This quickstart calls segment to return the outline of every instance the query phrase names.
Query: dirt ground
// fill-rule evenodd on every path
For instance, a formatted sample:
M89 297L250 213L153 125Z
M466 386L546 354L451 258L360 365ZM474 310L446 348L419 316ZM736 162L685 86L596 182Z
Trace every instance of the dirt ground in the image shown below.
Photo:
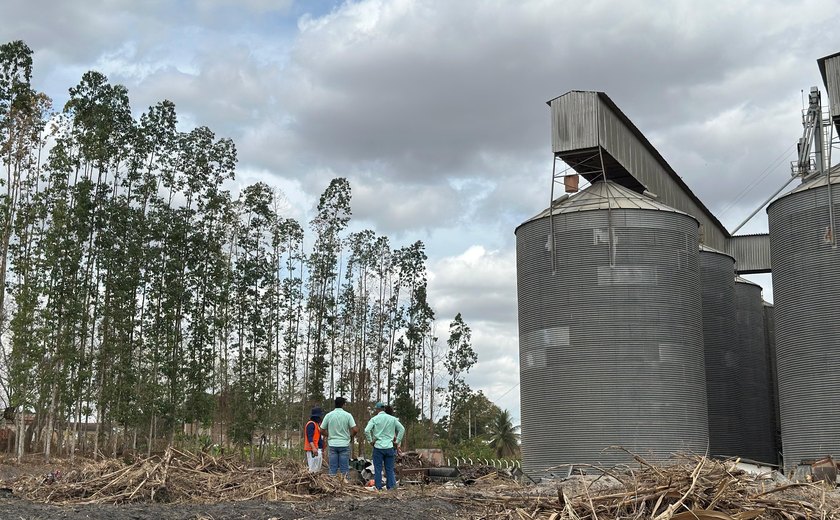
M188 520L231 520L235 519L286 520L315 518L333 520L352 518L373 519L385 518L392 520L464 518L472 516L467 512L459 513L458 507L444 500L436 498L400 498L399 491L390 495L372 497L368 499L327 499L305 503L292 503L257 501L234 502L215 504L152 504L61 506L34 503L0 492L0 518L6 520L79 519Z
M639 467L615 468L526 485L493 468L467 467L458 478L421 485L406 484L396 491L374 492L329 475L308 473L300 461L275 461L265 466L248 466L235 459L184 453L171 448L164 455L133 461L110 459L99 461L56 461L49 466L35 457L21 463L0 457L0 520L72 519L203 520L240 519L403 519L606 520L622 518L712 518L730 520L757 518L785 520L814 518L840 520L840 492L834 484L807 481L795 482L766 469L742 467L737 460L717 460L695 455L681 455L660 466L639 459Z
M354 518L373 519L386 518L390 520L466 518L474 517L470 512L442 498L423 496L422 490L410 487L392 492L368 493L358 497L341 496L337 497L322 496L305 498L295 502L252 500L208 504L192 503L153 503L106 505L54 505L30 501L15 495L10 485L14 480L27 475L44 475L57 469L66 472L72 469L66 462L48 465L37 458L30 458L19 464L9 459L0 459L0 520L30 520L53 519L70 520L87 519L178 520L268 519L283 520L317 518L326 520Z

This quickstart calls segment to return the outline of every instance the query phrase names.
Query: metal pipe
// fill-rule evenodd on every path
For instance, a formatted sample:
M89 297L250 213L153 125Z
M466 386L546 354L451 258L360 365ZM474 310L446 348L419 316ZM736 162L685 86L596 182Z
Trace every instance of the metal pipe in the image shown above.
M837 249L837 243L833 202L832 194L833 188L832 184L831 161L830 157L831 155L831 148L830 144L833 137L833 125L829 124L829 137L828 141L829 145L828 158L828 166L826 175L828 195L829 217L829 229L831 236L831 247Z
M608 245L609 263L610 267L615 267L614 233L612 225L611 204L611 196L609 186L607 183L606 171L604 166L603 153L603 149L601 145L600 134L600 125L598 125L597 130L598 156L603 180L605 184L608 205L607 209L608 231Z
M556 170L557 158L556 154L553 154L552 167L552 178L550 194L549 211L549 216L550 232L549 241L551 260L551 265L552 275L556 274L556 270L555 235L553 214L554 200L554 192L556 181Z
M730 234L733 235L755 216L758 212L768 204L791 183L797 177L791 176L783 185L750 214L745 220L734 229Z

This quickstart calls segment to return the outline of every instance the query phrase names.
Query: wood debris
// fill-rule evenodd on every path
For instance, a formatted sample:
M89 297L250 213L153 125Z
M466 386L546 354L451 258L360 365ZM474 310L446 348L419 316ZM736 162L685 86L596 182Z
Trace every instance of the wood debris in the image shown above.
M140 459L130 464L114 459L88 464L78 469L70 471L54 482L46 484L43 477L28 476L15 480L13 489L16 495L34 501L58 504L116 504L136 502L201 502L208 503L257 499L293 501L304 501L323 494L338 495L354 493L353 487L340 479L321 474L310 474L300 462L275 463L266 467L248 467L233 457L216 457L200 453L193 454L170 448L163 455Z
M740 470L734 461L722 461L694 456L680 456L666 464L653 465L637 457L640 466L605 469L590 467L589 475L579 475L534 485L524 485L497 471L479 470L468 480L421 486L403 486L399 493L383 497L391 502L435 498L457 505L459 518L534 520L606 520L629 519L678 520L750 520L755 519L806 520L840 520L840 493L826 483L802 483L780 482L769 474L757 475ZM249 467L235 458L195 454L169 449L163 455L137 460L129 464L117 459L85 464L48 483L43 477L24 476L14 482L14 494L33 501L60 504L120 504L140 502L176 502L211 503L253 500L308 502L320 497L357 499L375 497L361 487L324 474L309 474L301 462L277 462L265 467Z
M735 461L721 461L695 456L681 456L664 465L652 465L639 458L640 469L602 470L602 477L576 478L553 481L553 487L537 486L539 493L529 492L529 488L494 488L492 493L469 493L464 497L451 499L461 504L485 508L480 518L528 520L601 520L624 519L685 520L750 520L754 518L791 520L840 519L840 493L824 484L798 483L779 484L768 475L751 475L737 468ZM609 481L608 485L594 485L600 481Z

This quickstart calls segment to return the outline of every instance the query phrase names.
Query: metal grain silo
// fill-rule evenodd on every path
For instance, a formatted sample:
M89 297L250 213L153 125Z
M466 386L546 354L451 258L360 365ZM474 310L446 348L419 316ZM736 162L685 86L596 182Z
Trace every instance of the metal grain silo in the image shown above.
M772 391L765 333L764 312L761 286L747 279L736 277L735 282L737 342L741 364L739 372L741 412L739 418L741 422L742 448L738 455L744 458L767 463L777 463L774 439L775 422L773 416Z
M737 342L732 340L737 336L735 298L735 261L733 257L701 245L699 256L706 378L709 424L709 449L711 455L728 457L740 455L743 447L742 423L740 419L741 403L740 373L741 369L740 354Z
M781 438L781 431L779 405L778 382L778 374L776 356L775 309L773 303L763 302L765 339L767 347L768 362L770 369L770 373L772 404L774 427L774 449L777 454L781 454L782 447ZM780 458L778 455L774 463L778 464L781 462Z
M696 219L612 182L596 182L577 195L556 200L552 208L521 224L516 230L520 355L522 442L524 471L541 475L560 465L579 463L611 465L633 461L627 453L604 448L618 445L657 461L677 451L705 452L708 440L707 411L698 258L698 225Z
M840 251L836 246L836 227L831 223L840 213L840 172L835 171L830 185L824 175L803 184L770 204L768 210L776 326L777 363L783 450L786 470L793 469L803 461L821 458L827 455L840 458L840 404L836 391L840 384Z

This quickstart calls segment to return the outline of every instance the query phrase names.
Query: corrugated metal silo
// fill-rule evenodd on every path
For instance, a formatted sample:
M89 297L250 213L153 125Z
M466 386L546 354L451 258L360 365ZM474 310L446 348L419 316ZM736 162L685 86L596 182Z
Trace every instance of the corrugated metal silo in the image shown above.
M699 258L703 320L703 330L709 422L709 451L714 456L739 456L743 447L742 424L740 420L741 400L740 378L741 374L740 353L737 342L732 340L737 336L735 297L735 260L730 256L706 247L701 247Z
M737 341L741 362L739 382L741 386L741 434L743 438L742 448L739 456L757 461L768 463L775 463L777 459L774 440L775 422L773 416L772 394L765 332L763 303L761 286L747 279L736 277L735 282Z
M698 257L698 225L696 219L611 182L596 182L575 196L554 202L553 208L554 234L552 241L549 209L517 227L517 270L519 317L523 464L526 472L541 475L562 464L581 463L613 465L633 460L625 452L604 449L615 444L656 460L682 450L704 453L708 442L707 410ZM552 253L556 261L556 272L552 272Z
M776 357L776 350L775 313L774 304L763 301L765 338L767 347L768 363L770 370L770 377L772 401L772 406L774 426L774 448L776 453L780 454L782 449L779 405L778 384L778 377ZM774 463L778 464L780 461L778 456Z
M770 204L768 210L776 325L776 338L779 397L785 467L790 470L805 460L821 458L827 455L840 458L840 408L836 391L840 384L840 255L830 225L830 218L840 219L840 173L835 172L831 185L824 175L803 184ZM829 186L833 208L829 212Z

